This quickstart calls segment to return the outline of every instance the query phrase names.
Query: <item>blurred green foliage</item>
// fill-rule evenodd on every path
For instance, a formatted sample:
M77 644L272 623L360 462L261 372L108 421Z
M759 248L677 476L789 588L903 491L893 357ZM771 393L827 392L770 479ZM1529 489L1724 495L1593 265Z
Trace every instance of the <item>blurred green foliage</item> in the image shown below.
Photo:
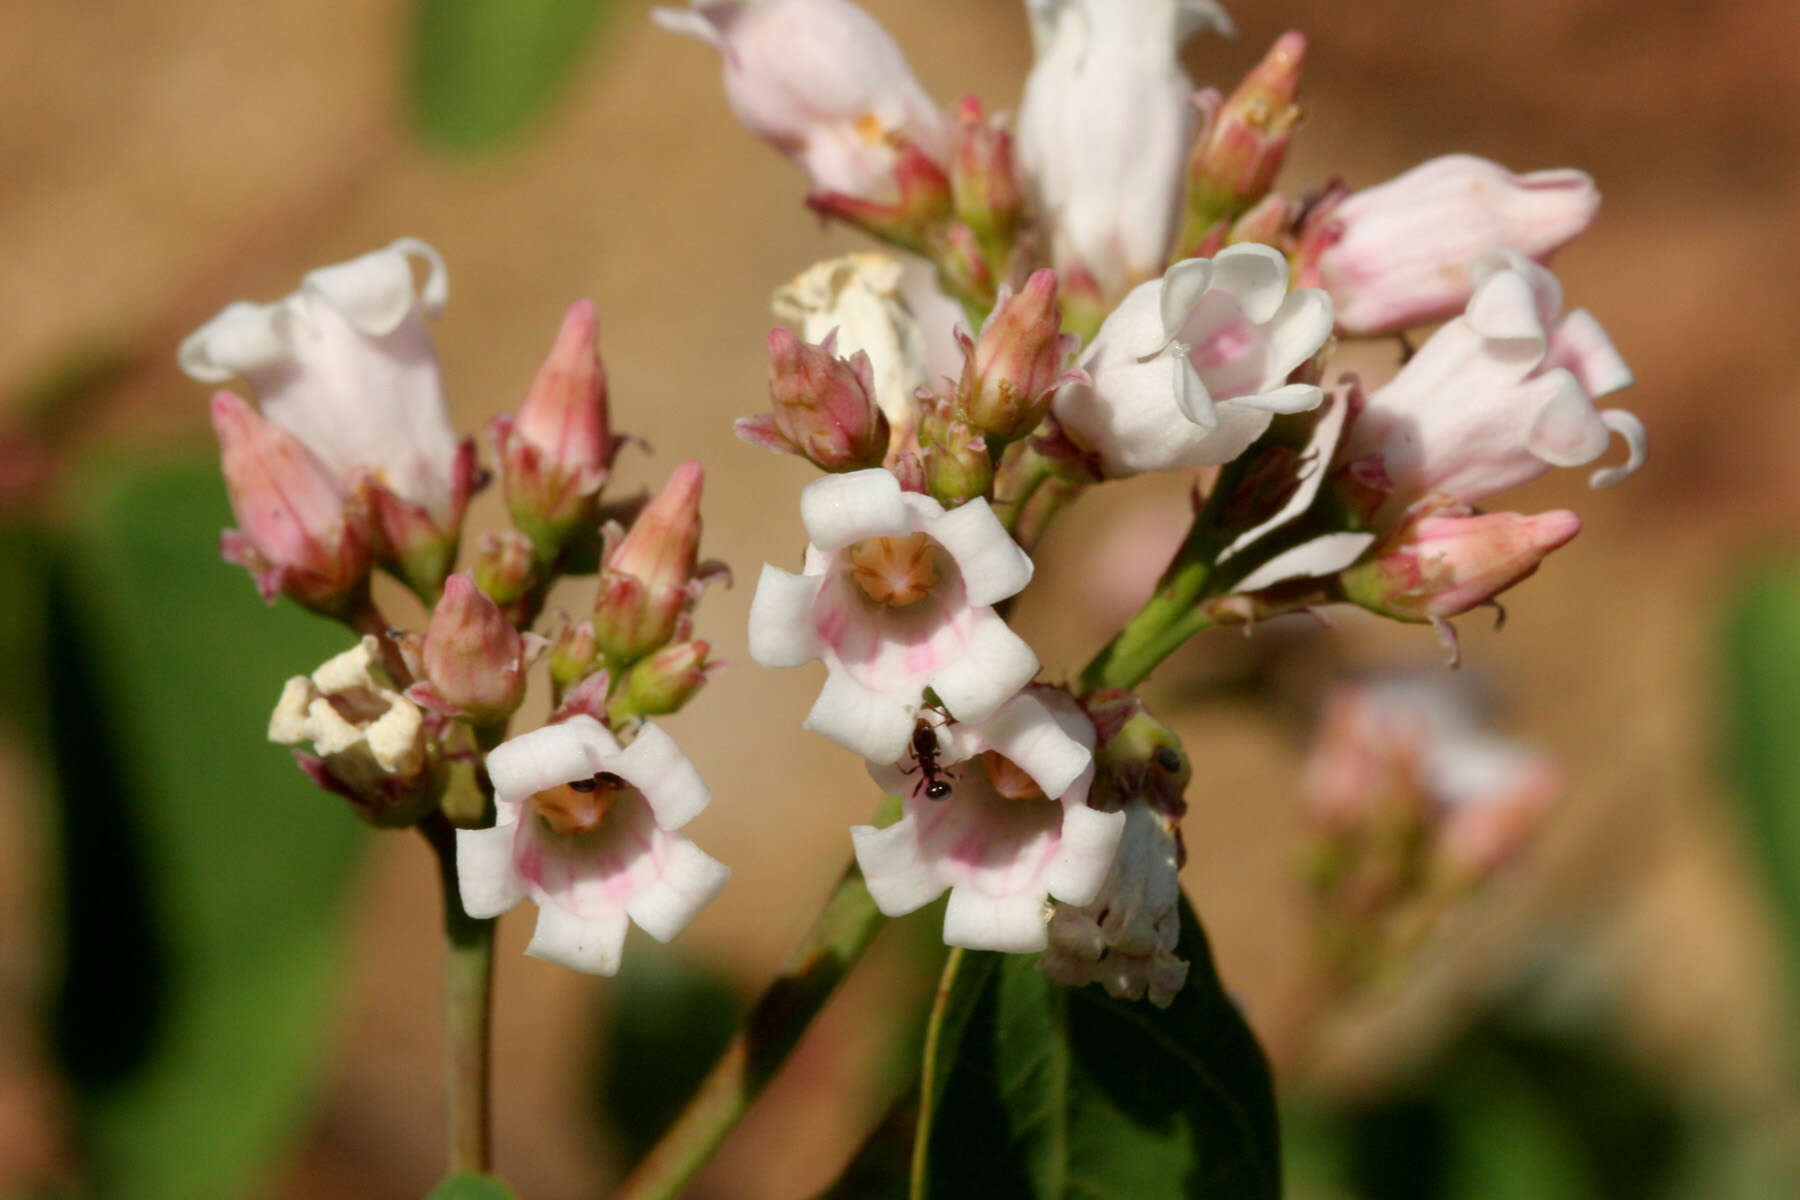
M419 0L415 11L409 82L415 126L427 142L444 149L467 152L496 148L524 130L564 88L590 48L613 0Z
M517 1194L502 1181L492 1176L479 1174L459 1174L443 1181L428 1194L425 1200L518 1200Z
M42 729L57 790L64 973L51 1016L53 1042L74 1088L79 1141L92 1194L152 1200L253 1194L274 1153L293 1141L325 1056L348 887L364 835L342 805L313 787L266 738L267 715L285 677L308 669L346 644L348 634L285 604L266 610L242 573L217 559L217 534L230 519L216 467L209 462L143 471L91 468L75 479L72 520L39 561L41 670L29 688L8 690L48 699L25 723ZM8 593L9 613L31 607Z

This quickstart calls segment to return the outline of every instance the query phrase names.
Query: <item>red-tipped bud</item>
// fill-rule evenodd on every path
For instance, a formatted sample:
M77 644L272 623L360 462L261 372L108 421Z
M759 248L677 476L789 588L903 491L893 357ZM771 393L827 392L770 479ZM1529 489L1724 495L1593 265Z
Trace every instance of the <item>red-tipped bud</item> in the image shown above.
M599 650L592 622L584 621L572 624L566 622L552 641L549 656L549 666L554 696L560 701L566 691L592 674L599 666Z
M1012 136L1005 128L990 120L978 98L966 95L958 107L959 141L950 176L955 216L972 230L993 259L1004 261L1025 211L1025 193L1014 163Z
M983 432L955 415L950 403L935 399L927 407L919 429L921 463L926 493L950 509L989 493L996 469Z
M829 336L824 346L806 343L785 328L777 327L768 336L771 412L738 420L735 428L741 439L774 450L797 454L828 471L847 471L880 465L888 444L890 426L875 401L873 377L868 356L861 351L847 359L833 355Z
M419 654L430 693L413 696L417 700L477 724L494 724L511 714L524 699L526 667L543 640L534 638L530 645L468 573L455 573L446 578L443 595L434 610Z
M1530 516L1514 513L1467 515L1425 515L1402 528L1372 559L1341 572L1340 579L1348 599L1372 611L1405 620L1422 621L1453 617L1485 603L1533 573L1546 555L1571 540L1580 530L1579 516L1565 509Z
M882 240L917 253L927 253L934 234L953 214L951 181L941 166L918 145L909 141L901 145L892 172L899 198L891 203L881 203L859 195L838 191L817 191L808 196L807 205L823 217L842 220Z
M989 436L1004 440L1025 436L1037 427L1080 339L1062 332L1062 313L1057 300L1057 276L1047 267L1034 273L1020 293L1003 296L972 345L967 345L964 370L957 388L958 413Z
M609 667L614 670L638 660L668 642L692 596L701 526L700 507L703 473L700 463L688 460L677 468L661 493L646 506L624 538L608 554L603 565L593 622L595 636Z
M517 626L527 623L535 613L535 605L530 599L536 579L533 544L527 536L516 530L507 530L498 534L484 533L477 541L471 573L477 586L495 602Z
M329 615L344 615L365 598L372 554L367 520L333 473L296 436L264 419L250 404L229 391L219 391L212 400L212 420L221 444L222 469L238 529L225 532L221 540L222 557L249 570L266 602L284 593L304 606Z
M1283 162L1288 144L1303 112L1295 102L1305 53L1305 36L1293 30L1280 36L1265 56L1217 110L1193 148L1188 165L1188 193L1182 245L1199 242L1220 222L1230 223L1267 195Z
M553 558L570 536L594 522L598 494L609 475L616 448L609 426L605 373L598 357L596 313L592 302L584 299L570 306L552 348L538 372L516 418L496 417L492 430L501 464L507 504L516 524L531 537L541 559Z
M1235 244L1247 242L1276 245L1281 243L1295 216L1294 205L1285 197L1277 193L1270 193L1264 197L1232 225L1225 244Z
M984 305L996 296L994 271L984 248L974 231L960 221L952 221L944 229L941 243L936 249L936 260L943 286L951 295L981 301Z
M633 665L623 689L618 690L609 706L609 713L615 725L623 720L669 714L682 708L705 681L707 671L714 665L706 659L710 647L705 641L687 641L671 644Z

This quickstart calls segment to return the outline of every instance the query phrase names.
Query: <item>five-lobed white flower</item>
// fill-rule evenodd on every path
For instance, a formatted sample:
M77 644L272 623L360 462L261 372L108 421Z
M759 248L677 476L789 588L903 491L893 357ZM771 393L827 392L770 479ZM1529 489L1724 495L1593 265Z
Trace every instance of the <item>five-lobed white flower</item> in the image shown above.
M915 911L950 889L942 936L948 945L1020 953L1044 950L1049 897L1077 905L1093 901L1111 867L1125 823L1124 813L1101 813L1085 803L1093 777L1094 725L1065 692L1034 689L1017 694L984 722L932 723L939 748L938 764L951 791L939 800L926 796L920 775L898 765L869 764L872 777L889 793L904 797L904 818L889 827L857 826L851 830L857 860L876 905L889 916Z
M305 274L299 290L274 303L233 302L182 342L178 360L188 376L211 383L241 376L253 383L261 410L269 420L295 434L351 487L368 477L446 528L454 523L456 463L460 446L450 422L437 360L422 316L439 314L447 297L447 276L439 253L419 239L403 238L380 250ZM411 258L423 260L428 270L422 290L415 288Z
M1064 986L1079 987L1097 981L1116 999L1148 999L1155 1005L1167 1007L1186 982L1190 964L1176 955L1180 935L1178 859L1173 822L1139 799L1119 814L1125 825L1116 856L1098 894L1083 903L1058 903L1049 925L1049 948L1038 964L1040 971Z
M1373 392L1349 431L1343 456L1350 460L1378 455L1400 504L1434 492L1471 504L1539 477L1553 466L1572 467L1592 462L1604 453L1614 432L1626 441L1629 453L1624 465L1596 470L1589 479L1597 487L1618 483L1642 465L1647 435L1639 418L1623 410L1596 411L1593 399L1630 385L1633 376L1599 323L1583 309L1563 316L1561 285L1549 270L1517 253L1497 252L1483 257L1474 268L1474 290L1464 314L1440 328L1390 382Z
M826 665L828 678L804 725L875 762L896 762L906 750L927 687L958 721L984 721L1036 674L1038 658L991 606L1021 590L1032 576L1032 563L981 498L949 511L927 496L902 491L892 473L872 468L819 479L801 493L801 516L810 541L800 575L765 564L749 615L749 650L756 662L769 667L796 666L818 658Z
M721 53L727 98L739 121L805 168L816 189L872 198L891 192L896 138L910 139L938 162L946 161L950 126L917 81L898 46L875 19L845 0L696 0L690 9L655 8L651 17L663 28L705 40Z
M1216 5L1180 0L1027 0L1037 58L1025 86L1018 117L1018 159L1041 219L1050 229L1052 262L1062 276L1078 267L1089 273L1109 299L1162 272L1182 194L1185 162L1194 133L1193 85L1179 63L1179 46L1204 23L1229 32L1230 22Z
M723 887L731 872L677 831L710 803L710 792L671 736L647 723L623 750L609 731L591 716L579 715L508 740L489 754L486 764L495 789L496 824L490 829L457 830L457 872L463 908L477 918L498 916L529 896L540 911L527 954L589 973L611 975L617 971L629 920L663 943L673 938Z
M288 679L269 721L268 740L284 746L311 744L331 775L349 789L365 796L417 778L425 770L427 754L422 713L414 703L392 687L385 671L378 670L378 644L374 636L364 636L357 645L327 660L308 676L296 676Z
M1315 354L1332 333L1330 298L1316 288L1289 292L1287 260L1270 246L1243 244L1225 248L1213 259L1187 259L1172 265L1162 278L1138 285L1105 320L1077 364L1089 378L1064 385L1053 402L1055 415L1080 443L1098 454L1107 476L1225 463L1240 454L1266 430L1274 414L1308 411L1318 406L1324 396L1319 386L1286 382L1291 373Z

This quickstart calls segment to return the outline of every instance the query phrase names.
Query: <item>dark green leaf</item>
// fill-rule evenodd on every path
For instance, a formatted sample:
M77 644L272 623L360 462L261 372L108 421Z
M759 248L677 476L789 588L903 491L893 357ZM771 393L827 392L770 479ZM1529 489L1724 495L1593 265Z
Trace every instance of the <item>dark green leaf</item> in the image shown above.
M1187 986L1168 1009L1111 998L1095 986L1069 991L1047 981L1028 957L966 952L944 1004L943 1030L967 1007L960 1039L940 1033L927 1077L935 1082L914 1194L937 1200L1000 1196L1061 1200L1148 1200L1201 1196L1253 1200L1280 1196L1279 1148L1270 1077L1259 1045L1219 983L1203 931L1184 901L1181 954L1193 963Z
M1763 861L1766 878L1787 931L1796 981L1800 985L1800 565L1767 568L1749 581L1736 598L1727 627L1725 653L1730 759L1752 833L1752 845Z
M518 1200L517 1193L502 1181L492 1176L477 1174L459 1174L443 1181L427 1195L426 1200Z
M148 1200L246 1195L303 1114L329 1029L346 889L361 841L360 829L341 803L314 788L266 738L267 715L285 677L309 669L349 641L344 631L286 605L266 609L242 572L216 558L218 532L229 519L215 468L199 466L108 478L89 472L61 562L51 614L53 736L64 829L66 971L56 1009L56 1042L76 1087L77 1121L98 1193Z
M448 149L468 151L489 148L519 131L552 99L583 59L611 0L420 0L416 11L411 68L411 92L417 125L428 141Z

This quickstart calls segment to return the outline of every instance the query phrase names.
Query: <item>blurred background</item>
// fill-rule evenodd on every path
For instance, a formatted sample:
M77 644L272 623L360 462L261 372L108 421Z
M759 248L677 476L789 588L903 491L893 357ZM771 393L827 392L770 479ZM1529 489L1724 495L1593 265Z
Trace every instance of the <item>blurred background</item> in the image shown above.
M452 300L434 332L460 429L516 407L570 299L597 301L615 422L656 449L622 459L622 493L695 456L709 471L705 552L734 566L740 586L707 597L697 628L731 664L671 726L719 795L694 837L736 871L731 888L667 951L634 932L620 979L600 982L522 957L530 916L502 920L496 1037L497 1169L533 1200L595 1195L629 1163L830 890L875 796L859 761L800 728L817 672L759 670L742 644L750 580L799 550L794 503L810 469L737 443L729 419L763 407L768 291L813 260L863 244L804 211L802 174L735 125L709 49L655 30L639 3L169 0L157 5L9 0L0 47L0 650L0 1196L79 1195L91 1161L128 1197L418 1197L437 1179L442 1147L436 872L418 838L367 833L260 738L280 684L343 646L343 634L285 605L271 611L213 551L228 518L200 386L175 371L175 342L229 300L285 295L304 271L413 234L448 260ZM1651 429L1650 465L1622 488L1589 495L1578 471L1552 475L1516 498L1519 510L1577 506L1587 530L1509 598L1506 630L1464 619L1464 670L1496 702L1504 730L1558 756L1570 781L1534 851L1443 920L1408 965L1322 1009L1313 979L1299 764L1324 686L1348 669L1443 666L1430 631L1354 618L1203 636L1166 667L1148 693L1194 756L1185 877L1222 971L1282 1071L1293 1194L1349 1197L1778 1196L1789 1192L1800 1080L1793 1019L1800 930L1800 610L1800 427L1799 26L1785 0L1698 5L1645 0L1500 0L1484 5L1284 0L1234 9L1241 35L1190 46L1190 73L1227 91L1283 28L1308 33L1307 120L1282 179L1288 191L1336 175L1364 187L1441 152L1471 151L1520 170L1579 165L1606 195L1600 222L1556 260L1571 302L1599 315L1640 379L1623 400ZM754 1199L811 1195L833 1180L906 1078L903 1051L933 979L931 916L897 923L693 1194ZM1092 492L1052 531L1017 621L1054 677L1076 670L1141 598L1185 524L1187 480L1158 477ZM1012 108L1030 63L1022 10L1013 0L870 0L934 96ZM479 498L471 530L499 527L502 504ZM1390 369L1392 351L1369 348L1365 377Z

